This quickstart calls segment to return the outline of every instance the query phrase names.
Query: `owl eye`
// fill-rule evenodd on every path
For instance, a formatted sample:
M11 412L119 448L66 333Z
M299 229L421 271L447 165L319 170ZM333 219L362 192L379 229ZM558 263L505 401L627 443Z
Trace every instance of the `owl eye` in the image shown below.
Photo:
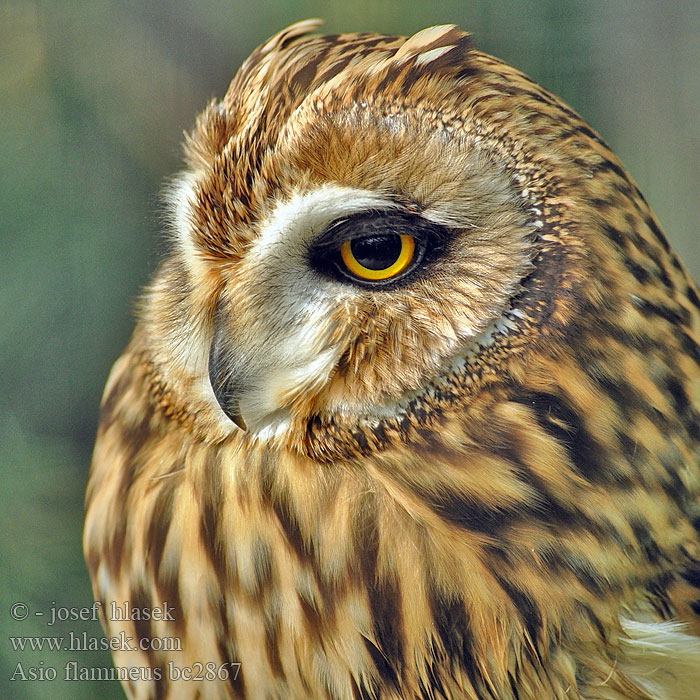
M453 234L451 230L417 215L404 212L380 212L371 211L350 216L331 223L309 248L309 263L318 271L327 276L343 282L366 288L379 289L390 289L408 282L427 264L432 263L440 258Z
M398 275L405 270L413 260L415 252L415 241L413 236L405 234L386 234L348 240L344 241L340 248L341 259L347 271L360 279L377 281L388 280Z

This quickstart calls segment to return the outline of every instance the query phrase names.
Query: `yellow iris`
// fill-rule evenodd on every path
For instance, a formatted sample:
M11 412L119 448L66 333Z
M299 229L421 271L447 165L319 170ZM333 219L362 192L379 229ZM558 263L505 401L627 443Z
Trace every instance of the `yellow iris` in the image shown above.
M352 251L351 245L352 241L345 241L341 246L340 251L343 262L349 271L357 277L362 279L373 280L385 280L395 276L404 270L411 262L414 256L415 244L413 236L401 234L400 239L401 246L395 261L385 268L375 269L364 266L358 261Z

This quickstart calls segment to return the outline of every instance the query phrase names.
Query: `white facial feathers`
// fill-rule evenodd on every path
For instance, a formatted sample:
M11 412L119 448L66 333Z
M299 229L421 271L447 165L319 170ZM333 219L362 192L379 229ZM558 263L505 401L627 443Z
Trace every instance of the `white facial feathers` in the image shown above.
M343 349L337 341L338 333L332 322L334 308L343 303L343 293L352 296L354 292L323 276L309 264L309 250L314 242L333 221L358 213L396 208L394 203L374 193L328 184L314 190L298 193L276 204L265 219L257 225L257 234L240 261L226 275L226 285L217 317L223 326L217 330L226 348L230 376L224 377L236 390L237 410L247 426L255 431L284 421L291 403L297 398L309 396L322 389L335 369Z

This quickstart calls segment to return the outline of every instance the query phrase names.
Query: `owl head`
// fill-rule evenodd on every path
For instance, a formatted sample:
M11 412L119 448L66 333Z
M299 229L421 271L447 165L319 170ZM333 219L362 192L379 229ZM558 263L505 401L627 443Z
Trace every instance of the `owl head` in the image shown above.
M350 449L332 436L352 434L355 451L432 423L445 412L477 400L483 392L524 382L543 388L552 382L552 361L577 346L613 313L622 334L636 335L645 325L641 286L649 275L668 269L667 246L638 191L604 143L576 114L516 70L471 48L468 35L451 26L431 27L409 38L364 34L310 36L317 23L309 20L286 29L253 52L233 80L223 100L209 104L186 141L186 169L168 188L172 249L145 299L142 314L158 384L172 404L174 395L209 435L223 438L242 429L251 437L278 440L319 457ZM623 361L601 349L609 366Z

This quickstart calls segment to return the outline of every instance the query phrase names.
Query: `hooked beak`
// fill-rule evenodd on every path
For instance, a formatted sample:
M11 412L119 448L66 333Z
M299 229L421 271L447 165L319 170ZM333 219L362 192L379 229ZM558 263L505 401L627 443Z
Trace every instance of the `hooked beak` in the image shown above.
M225 346L223 333L219 319L219 314L217 312L214 323L214 334L210 350L208 372L210 383L218 403L223 411L230 420L242 430L247 430L246 424L240 413L239 400L243 386L234 369L229 350Z

